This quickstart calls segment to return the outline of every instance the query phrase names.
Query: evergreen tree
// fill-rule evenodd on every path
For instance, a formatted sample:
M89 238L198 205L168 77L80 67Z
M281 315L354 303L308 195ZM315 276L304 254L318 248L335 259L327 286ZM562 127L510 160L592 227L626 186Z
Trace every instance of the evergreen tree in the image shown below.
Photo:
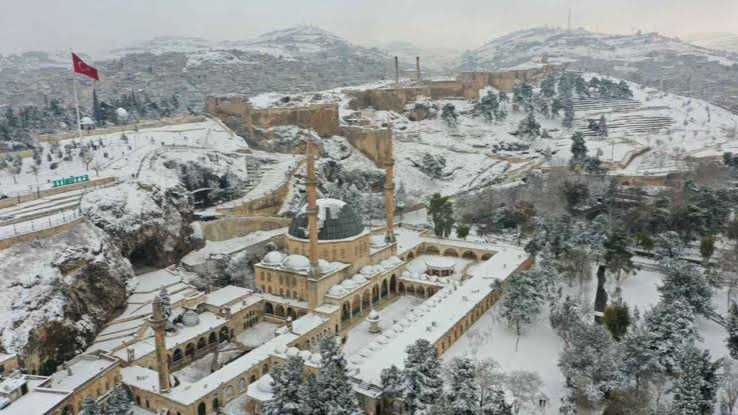
M626 303L614 303L607 306L604 312L603 322L605 326L610 332L615 340L620 341L626 333L631 322L630 314Z
M564 113L564 117L562 121L562 125L566 128L572 128L574 123L575 116L575 112L573 104L571 97L565 97L562 102L563 109Z
M388 368L383 369L381 373L381 380L384 396L391 400L401 396L403 383L402 373L394 364Z
M556 78L552 75L550 75L542 81L540 85L541 94L545 97L550 99L554 97L556 93Z
M272 394L273 398L264 405L264 415L303 415L300 391L303 382L304 362L300 356L292 356L287 358L286 362L280 365L273 367L270 373L273 379L272 384Z
M452 231L454 223L453 214L453 207L452 203L448 197L443 197L438 193L434 193L431 198L428 209L428 214L433 222L434 234L440 237L448 237Z
M326 336L320 340L319 347L321 358L321 367L316 379L317 398L321 405L319 411L314 413L321 415L362 415L346 371L346 361L340 350L335 338Z
M601 115L601 116L597 124L597 131L596 131L598 138L603 139L608 137L608 128L606 119L604 115Z
M300 386L299 397L303 415L321 415L326 413L322 403L320 400L317 382L315 376L311 375L307 375L304 380L302 385Z
M456 109L454 105L450 103L446 103L442 108L441 119L446 122L449 127L455 127L458 122L458 114L456 113Z
M607 267L611 272L615 272L619 281L621 271L629 272L634 269L634 265L631 259L633 255L628 249L630 240L623 226L619 224L612 227L608 240L603 245L605 251L604 258Z
M475 382L475 366L469 358L453 358L448 365L448 391L446 394L447 415L477 415L479 412L479 400L480 388Z
M569 162L569 166L571 170L577 170L581 168L585 164L588 157L588 150L585 141L584 136L581 132L577 132L572 135L571 140L572 140L571 149L572 157Z
M87 396L83 401L81 406L82 408L80 415L102 415L100 407L95 399L89 396Z
M427 413L438 401L442 395L443 383L441 376L441 366L436 354L435 348L426 339L418 339L406 349L406 356L404 364L403 377L402 398L409 411L410 415Z
M653 347L655 343L652 335L641 321L635 321L630 330L625 334L622 341L624 358L624 371L635 380L637 388L640 388L641 384L649 379L653 375L661 372L657 351Z
M441 179L444 175L444 170L446 166L446 159L442 154L434 155L430 153L425 153L421 162L418 168L421 172L433 179Z
M662 280L662 284L658 286L662 301L669 302L679 299L683 300L691 307L694 312L708 317L713 312L712 297L712 290L707 280L698 270L694 265L683 260L675 260L668 263L666 267L666 275Z
M516 348L516 352L521 333L523 328L533 322L542 312L543 297L538 285L538 281L534 280L531 276L529 272L523 272L510 278L506 287L502 303L501 316L506 320L509 325L515 329L517 337Z
M731 358L738 360L738 306L733 300L730 305L726 328L728 333L727 341L727 345Z
M681 354L679 362L679 375L674 381L672 390L673 394L672 411L674 415L699 415L712 413L717 392L717 383L716 372L721 362L711 362L709 352L701 353L692 345Z
M128 415L132 414L133 408L133 403L126 389L121 385L117 385L111 393L107 403L107 408L106 415Z
M681 239L677 233L672 231L668 231L658 235L655 241L655 251L654 256L656 260L664 266L668 266L668 263L681 257L684 249L684 245Z
M529 112L525 118L520 121L516 135L531 140L535 139L541 135L541 125L537 121L533 112Z
M648 347L655 352L659 372L667 374L674 373L679 367L678 358L688 347L693 345L699 336L695 323L695 316L694 311L688 303L681 298L668 302L662 300L652 309L645 313L644 320L645 329L650 335L650 342Z
M96 122L102 123L102 114L100 106L100 103L98 99L97 94L95 89L93 89L93 93L92 100L93 100L92 107L92 114Z
M499 111L499 103L496 95L492 91L488 91L486 95L480 99L477 105L477 110L483 117L487 122L491 122L492 120L496 118Z

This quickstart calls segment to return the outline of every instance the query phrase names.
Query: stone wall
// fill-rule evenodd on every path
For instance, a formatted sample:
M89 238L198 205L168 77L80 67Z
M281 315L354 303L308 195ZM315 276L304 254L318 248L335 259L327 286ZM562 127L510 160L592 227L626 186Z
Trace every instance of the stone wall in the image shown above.
M374 162L377 167L384 168L384 164L392 138L392 130L388 128L352 127L342 127L340 134L347 138L348 142L352 145L368 158Z
M5 239L0 239L0 250L5 249L17 243L22 242L40 239L45 239L68 230L81 223L85 220L82 216L60 225L47 228L35 231L12 236Z
M517 82L524 82L551 73L563 71L567 66L564 64L543 64L540 66L522 69L492 72L463 72L456 77L458 81L473 83L480 89L484 87L489 86L504 92L511 92Z
M82 136L92 136L130 131L135 129L156 128L160 127L206 121L206 116L189 116L165 119L155 121L132 124L121 125L109 128L105 128L90 130L82 130ZM36 135L34 138L39 142L43 142L47 143L56 142L64 140L78 138L79 134L77 131L64 133Z
M239 129L247 133L253 125L255 127L268 128L276 126L293 125L308 129L312 129L321 136L327 137L339 134L338 104L313 104L305 106L292 107L255 108L249 103L248 98L234 95L221 97L215 96L207 96L205 109L207 113L220 118L231 128Z
M44 197L63 193L75 190L90 188L111 183L115 181L115 177L106 177L104 178L96 179L85 182L79 182L74 184L47 189L32 193L22 194L11 198L0 200L0 208L4 208L16 205L23 202L34 200Z
M212 221L204 222L200 222L200 226L202 230L206 240L215 241L221 241L243 236L256 231L265 231L289 226L290 218L262 216L258 216L238 217L234 216Z
M412 102L416 102L419 96L431 97L431 91L429 87L423 86L414 86L410 87L378 89L373 89L357 91L347 91L348 94L353 97L349 107L356 110L371 107L377 110L383 110L399 112L403 112L406 104Z

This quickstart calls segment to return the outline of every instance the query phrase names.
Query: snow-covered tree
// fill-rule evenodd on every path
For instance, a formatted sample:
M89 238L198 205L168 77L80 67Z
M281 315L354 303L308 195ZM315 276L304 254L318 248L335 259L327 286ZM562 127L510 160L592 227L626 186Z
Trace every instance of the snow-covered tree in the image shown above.
M567 128L572 128L575 118L575 112L573 104L571 97L565 97L562 102L563 111L564 113L564 117L562 121L562 125Z
M541 135L541 125L537 121L533 112L529 112L527 116L520 121L516 135L519 137L525 138L531 140L535 139Z
M717 379L715 375L717 368L714 363L710 361L709 354L700 353L694 346L690 346L680 355L679 364L679 375L674 381L672 389L673 396L672 407L672 413L676 415L699 415L712 413L717 390Z
M360 415L361 412L346 371L346 361L335 338L327 336L320 339L319 348L321 359L321 367L316 379L316 385L318 393L318 401L321 405L318 411L311 413L319 415Z
M450 360L446 371L448 379L448 386L446 394L447 415L475 415L479 413L479 398L480 392L479 387L475 381L475 366L471 360L467 358L455 358Z
M418 169L423 173L433 179L441 179L444 175L444 170L446 166L446 158L441 154L437 154L425 153L421 162L418 166Z
M562 372L569 382L592 403L599 403L610 391L622 389L627 383L623 368L622 351L610 335L602 326L583 322L573 326L574 334L571 339L571 343L565 346L559 358L559 366Z
M643 322L637 320L631 325L630 329L624 336L621 343L623 348L623 361L625 373L635 380L636 384L636 388L640 388L641 384L649 379L654 375L660 372L661 368L659 364L657 351L652 348L654 341L651 334L647 329Z
M735 302L731 302L726 328L728 335L726 342L731 357L738 360L738 306Z
M383 369L381 373L381 383L384 395L386 397L391 400L401 396L403 380L401 371L394 364L387 368Z
M683 299L692 309L695 313L707 316L711 314L713 310L712 297L713 292L707 280L699 271L696 266L683 260L675 260L669 262L665 269L666 274L661 283L658 287L662 300L666 302L671 302L677 299Z
M133 402L127 390L121 385L116 385L108 398L107 405L106 415L128 415L132 414L133 408Z
M300 393L300 389L303 382L304 372L304 362L300 356L292 356L287 358L286 362L280 365L276 365L270 372L273 379L272 384L273 398L264 405L264 415L302 415L302 405Z
M605 308L603 319L603 323L610 332L615 340L620 341L626 333L631 322L630 313L627 304L620 302L614 302Z
M542 291L539 286L540 282L533 278L529 272L522 272L510 278L509 277L502 302L501 315L511 327L515 329L517 337L516 346L516 352L522 329L534 322L537 317L542 313L543 299Z
M168 292L166 288L162 288L159 293L158 295L161 300L162 307L162 311L165 317L167 317L171 316L172 312L171 305L171 301Z
M497 113L498 115L500 105L496 95L492 91L488 91L486 95L481 98L480 99L476 106L476 109L488 123L497 118Z
M450 127L455 127L458 123L458 114L456 113L456 109L454 105L450 103L446 103L442 108L441 119Z
M428 209L428 214L430 217L433 224L434 234L440 237L448 237L452 231L454 223L453 214L453 205L449 197L443 197L438 193L434 193L431 197Z
M604 252L604 260L609 271L615 273L618 281L620 280L621 271L629 272L634 269L634 265L631 259L633 255L629 248L630 240L624 228L621 224L617 224L611 227L609 238L603 243Z
M569 162L569 166L571 170L578 170L582 168L586 163L588 156L588 150L584 139L584 135L580 132L575 132L571 138L572 142L570 152L571 150L572 156Z
M532 284L538 287L542 294L547 293L551 294L556 291L556 289L563 279L564 277L559 270L559 265L548 248L544 248L537 257L534 266L526 272L527 277L532 280Z
M669 263L673 260L680 258L683 253L684 245L681 239L677 233L673 231L669 231L659 234L656 238L654 256L656 260L663 264Z
M669 302L661 300L653 309L646 312L644 316L644 323L645 329L650 335L649 348L655 352L658 365L659 372L667 374L673 373L679 368L678 358L688 347L693 345L700 338L695 323L695 313L691 306L682 298L678 297Z
M738 363L732 359L723 359L719 379L720 386L719 391L719 406L721 415L732 415L735 407L738 402Z
M435 348L426 339L418 339L406 349L406 356L404 364L403 376L402 399L407 406L410 414L427 414L442 396L443 383L440 362L436 355Z
M302 411L302 415L322 415L326 413L320 400L317 382L315 376L308 374L304 379L303 383L300 388L299 393Z
M543 80L540 84L540 88L541 94L545 97L550 99L554 97L556 93L556 79L553 75L549 75L548 77Z
M99 405L95 399L89 396L87 396L82 402L80 415L102 415L101 409Z

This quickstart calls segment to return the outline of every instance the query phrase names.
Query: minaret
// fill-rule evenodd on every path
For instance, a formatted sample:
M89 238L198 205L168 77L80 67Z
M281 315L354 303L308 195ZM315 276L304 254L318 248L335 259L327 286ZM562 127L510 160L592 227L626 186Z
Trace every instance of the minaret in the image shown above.
M417 83L420 84L421 80L420 60L420 56L416 56L416 69Z
M164 315L162 308L162 300L157 294L152 302L153 310L153 314L149 321L154 331L156 356L158 365L159 389L163 393L167 393L170 389L170 378L168 362L168 358L165 341L165 332L167 319Z
M394 57L395 69L395 87L399 87L399 63L398 56L396 56Z
M393 167L394 164L393 157L392 130L388 127L388 137L386 157L384 163L386 179L384 190L385 188L386 206L386 231L385 240L389 243L393 243L396 241L394 231L394 190Z
M315 142L311 139L307 139L307 176L306 180L307 196L307 207L306 211L308 218L309 244L309 255L310 265L309 278L315 280L319 279L320 275L318 264L318 224L317 189L317 182L315 166Z

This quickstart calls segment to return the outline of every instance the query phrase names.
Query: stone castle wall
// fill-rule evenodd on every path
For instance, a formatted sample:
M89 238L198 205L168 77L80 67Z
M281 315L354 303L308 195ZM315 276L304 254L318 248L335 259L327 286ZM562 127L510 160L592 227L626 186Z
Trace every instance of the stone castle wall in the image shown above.
M207 241L221 241L243 236L256 231L266 231L289 226L290 218L262 216L236 217L234 216L212 221L204 222L200 222L200 226Z
M346 137L348 142L368 158L374 162L377 167L384 168L384 163L386 160L389 148L392 138L392 129L384 128L354 127L342 127L340 135Z

